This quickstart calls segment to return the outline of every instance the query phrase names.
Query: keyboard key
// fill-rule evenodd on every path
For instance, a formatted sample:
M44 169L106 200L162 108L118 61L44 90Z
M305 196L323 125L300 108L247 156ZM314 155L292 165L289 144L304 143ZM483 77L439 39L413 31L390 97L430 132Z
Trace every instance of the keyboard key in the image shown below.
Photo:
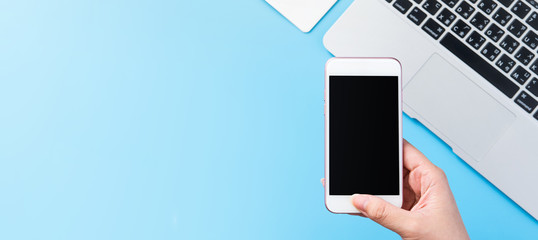
M486 40L486 39L477 32L475 31L473 31L469 36L467 40L467 43L471 45L471 46L477 50L481 47Z
M391 3L393 1L391 0L386 0L387 3Z
M434 15L439 11L442 6L442 4L436 0L426 0L422 6L423 10L424 9L432 15Z
M529 69L534 73L538 75L538 60L534 61L530 66Z
M496 7L497 7L497 3L492 0L483 0L479 3L478 3L477 7L484 11L487 15L491 14Z
M504 30L503 30L499 27L493 23L492 24L485 32L485 35L489 37L489 38L495 42L496 42L501 38L504 33Z
M461 20L458 20L454 26L452 27L452 31L457 35L462 38L464 38L471 29L471 27Z
M509 35L505 35L507 36L502 40L500 44L501 48L505 49L508 53L513 53L518 46L519 46L519 42L515 39Z
M528 23L533 29L538 30L538 22L537 17L538 19L538 13L536 12L534 12L530 14L526 21L526 23Z
M446 4L451 8L452 8L456 5L459 0L441 0Z
M413 4L410 1L406 0L396 0L396 1L393 5L393 7L397 9L397 10L403 14L405 14Z
M512 8L511 11L516 15L522 19L530 12L531 8L527 5L521 1L517 1Z
M535 0L526 0L529 4L535 8L538 8L538 2Z
M512 15L502 8L499 8L495 14L493 14L493 19L497 22L502 26L505 26L512 17Z
M491 43L487 43L485 47L483 48L481 52L483 56L484 56L491 61L495 60L495 58L499 55L501 51L492 44Z
M427 17L425 13L417 7L414 7L411 11L408 16L408 20L409 19L417 25L420 25L424 20Z
M415 1L418 5L419 4L424 0L414 0L414 3Z
M523 37L522 41L528 46L532 49L535 49L538 45L538 35L533 32L534 31L530 31Z
M486 27L490 20L480 12L477 12L470 21L471 24L480 30L482 30Z
M476 0L467 0L470 1L472 3L476 3L478 1Z
M505 54L503 54L496 63L497 66L502 70L507 73L515 66L516 62Z
M498 2L499 2L505 6L505 7L509 7L514 0L498 0Z
M512 72L511 77L518 82L518 83L523 85L530 77L532 75L522 67L520 66L519 66Z
M423 26L422 29L436 40L442 35L445 30L443 27L434 20L430 18L426 22Z
M537 111L534 115L534 118L538 120L538 113Z
M510 25L507 27L508 31L515 35L515 36L519 38L525 32L527 28L525 25L518 20L516 19L514 19Z
M538 101L532 98L529 94L524 91L522 91L515 100L515 102L527 112L530 113L535 109L538 104Z
M475 10L475 8L465 1L462 1L458 7L456 8L456 12L465 19L468 19Z
M519 61L524 65L526 66L527 65L531 62L535 55L530 51L525 48L526 47L521 47L517 53L515 54L515 58Z
M439 14L437 17L438 20L446 26L448 27L456 18L456 15L450 11L446 8L444 8Z
M519 89L519 86L506 77L489 63L483 59L470 48L468 47L457 38L448 32L442 39L440 42L441 44L456 56L479 74L485 79L507 96L511 98L516 94Z
M538 96L538 80L537 78L533 78L526 87L526 89L530 92L535 96Z

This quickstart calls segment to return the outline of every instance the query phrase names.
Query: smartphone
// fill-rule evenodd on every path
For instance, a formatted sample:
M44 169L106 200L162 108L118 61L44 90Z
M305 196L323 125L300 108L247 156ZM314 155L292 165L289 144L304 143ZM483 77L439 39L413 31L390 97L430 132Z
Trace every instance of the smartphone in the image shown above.
M325 78L325 203L328 210L334 213L360 213L351 203L351 197L354 193L375 195L400 208L402 204L402 106L401 65L395 58L332 58L326 63Z

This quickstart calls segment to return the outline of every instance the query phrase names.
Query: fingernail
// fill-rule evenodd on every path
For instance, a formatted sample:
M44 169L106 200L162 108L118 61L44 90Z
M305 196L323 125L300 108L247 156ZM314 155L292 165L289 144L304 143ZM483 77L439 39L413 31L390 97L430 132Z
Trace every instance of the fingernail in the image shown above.
M351 198L353 205L357 208L362 211L366 209L367 204L369 200L369 197L367 196L362 195L358 194L353 194Z

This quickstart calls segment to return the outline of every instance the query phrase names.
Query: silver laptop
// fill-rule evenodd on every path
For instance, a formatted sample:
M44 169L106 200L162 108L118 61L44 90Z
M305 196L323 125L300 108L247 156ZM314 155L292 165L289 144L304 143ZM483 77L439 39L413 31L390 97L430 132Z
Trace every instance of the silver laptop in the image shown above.
M538 36L538 3L533 0L356 0L324 36L324 46L337 57L396 57L403 65L404 110L409 116L418 120L453 148L454 152L534 217L538 218Z

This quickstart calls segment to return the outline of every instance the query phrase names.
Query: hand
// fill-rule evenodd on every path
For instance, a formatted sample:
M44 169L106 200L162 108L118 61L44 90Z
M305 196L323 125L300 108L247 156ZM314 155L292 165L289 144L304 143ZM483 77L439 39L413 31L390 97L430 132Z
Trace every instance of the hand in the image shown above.
M403 203L402 208L398 208L382 199L375 196L364 194L354 194L352 197L352 204L362 213L358 215L366 217L395 232L400 235L403 239L469 239L469 238L448 183L446 176L442 170L434 165L419 151L413 146L404 140L403 147L403 163L404 167L403 192ZM321 183L325 184L323 178Z

